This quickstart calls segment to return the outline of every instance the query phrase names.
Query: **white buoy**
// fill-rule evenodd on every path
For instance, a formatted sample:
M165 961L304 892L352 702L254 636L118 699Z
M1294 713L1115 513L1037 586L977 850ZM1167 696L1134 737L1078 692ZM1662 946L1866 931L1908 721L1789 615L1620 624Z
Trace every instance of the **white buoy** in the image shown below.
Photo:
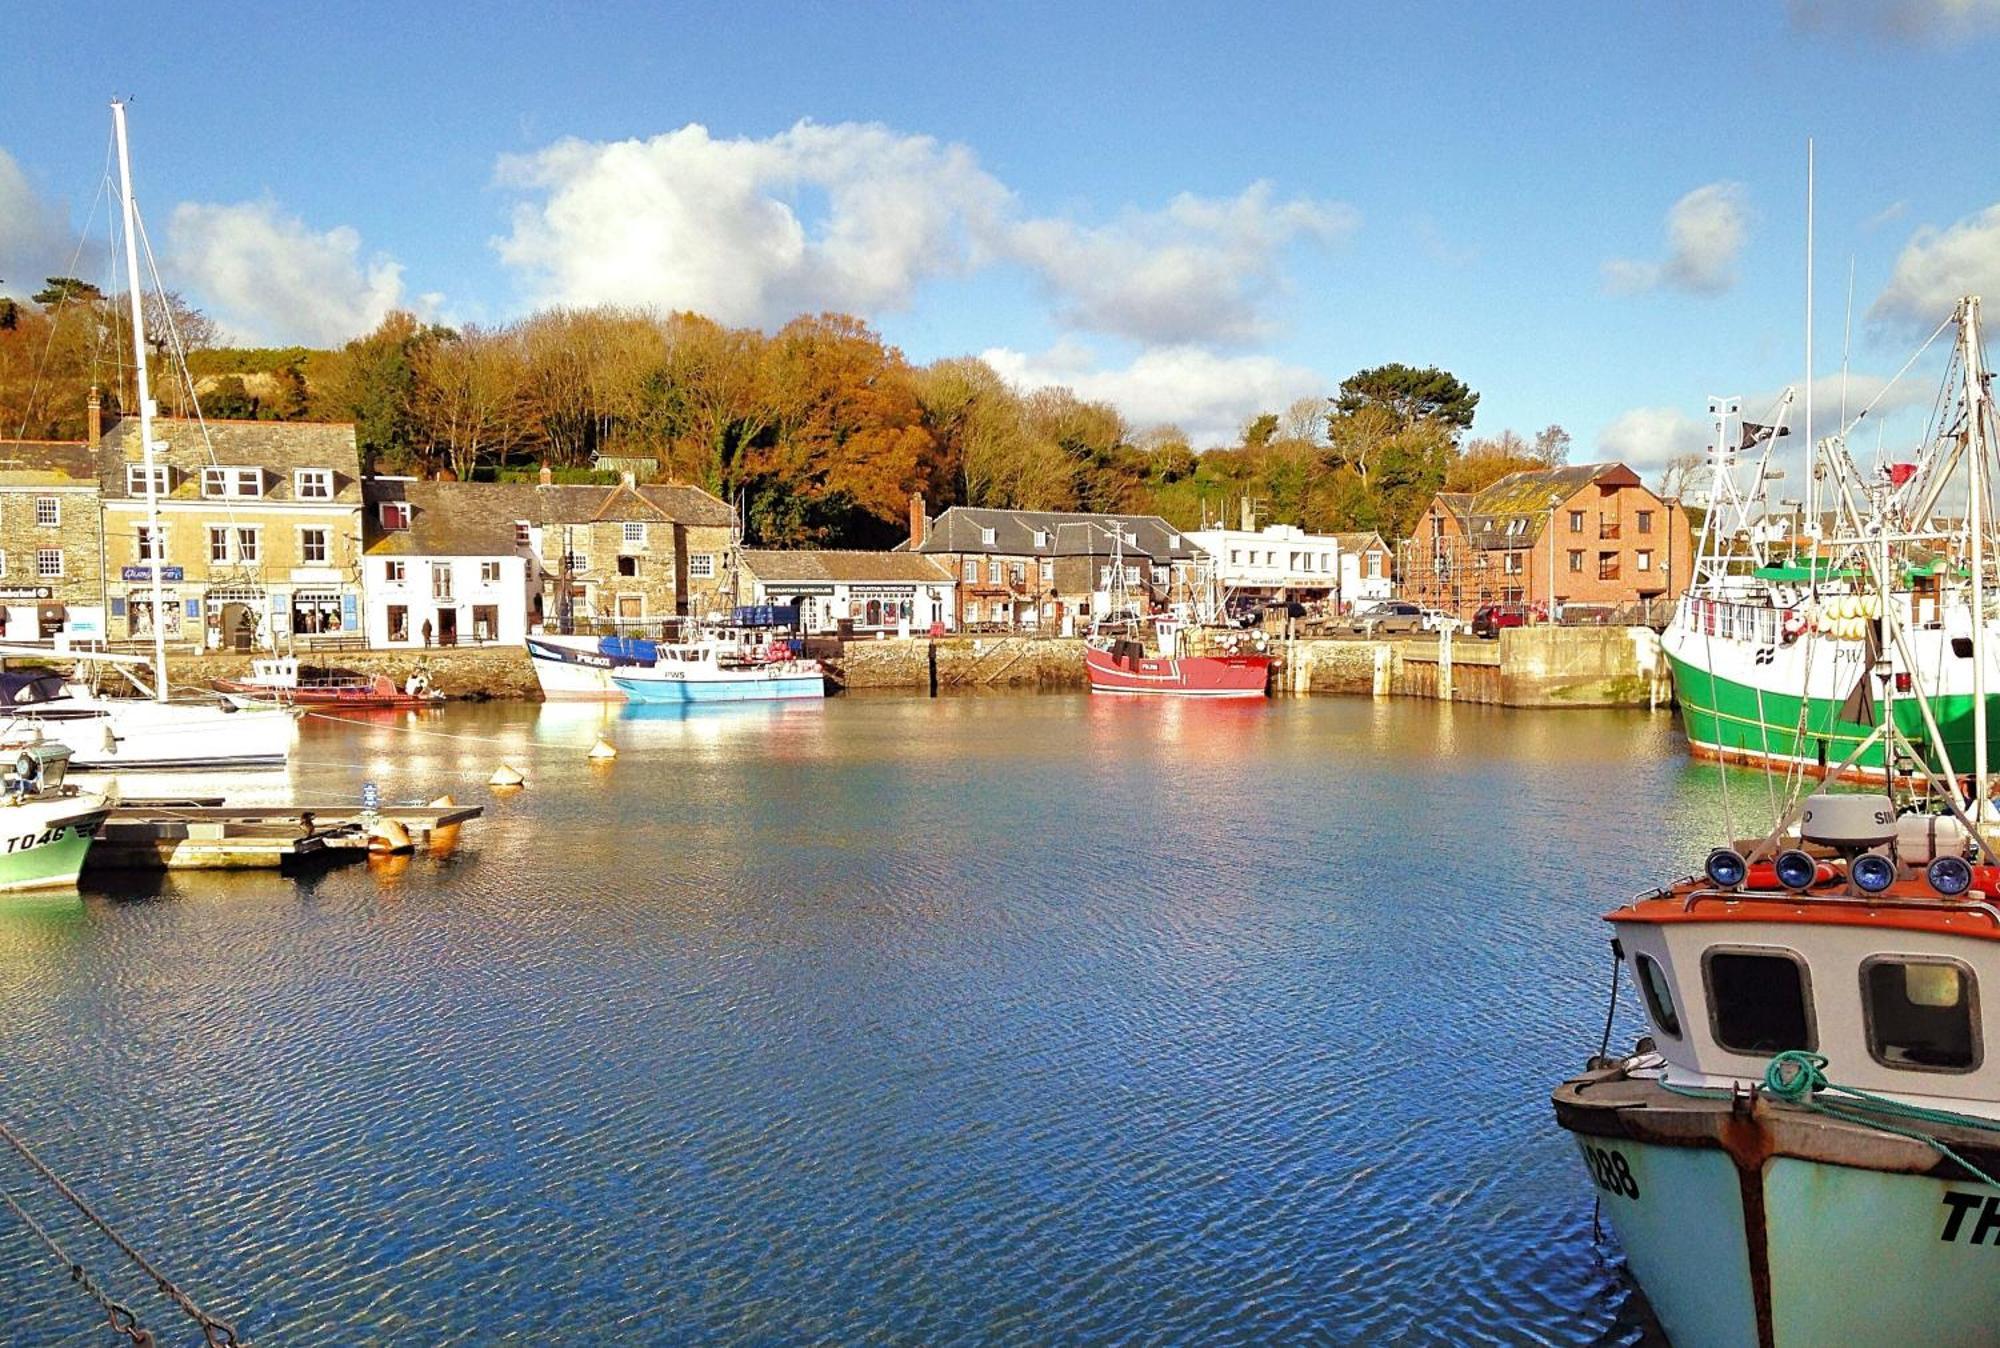
M518 771L503 763L488 779L488 786L503 788L518 788L524 786L526 780Z
M587 757L593 761L607 761L617 758L618 750L605 738L600 736L588 752Z

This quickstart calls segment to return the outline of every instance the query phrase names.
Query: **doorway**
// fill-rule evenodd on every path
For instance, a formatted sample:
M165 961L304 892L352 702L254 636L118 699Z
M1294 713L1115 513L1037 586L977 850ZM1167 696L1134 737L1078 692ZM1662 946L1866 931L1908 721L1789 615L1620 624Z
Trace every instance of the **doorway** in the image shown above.
M221 641L226 648L238 652L248 652L254 645L257 614L245 603L232 601L224 604L220 616Z
M457 624L458 613L455 608L437 610L438 626L438 644L445 647L456 646L458 633Z

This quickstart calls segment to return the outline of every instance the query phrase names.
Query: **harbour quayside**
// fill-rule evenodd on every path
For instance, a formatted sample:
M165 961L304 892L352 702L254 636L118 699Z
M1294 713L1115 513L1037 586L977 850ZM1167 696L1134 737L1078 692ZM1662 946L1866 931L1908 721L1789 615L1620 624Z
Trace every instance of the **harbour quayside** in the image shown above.
M1764 834L1715 847L1703 868L1612 910L1613 1006L1621 973L1637 986L1650 1031L1625 1057L1608 1057L1611 1019L1597 1058L1553 1093L1556 1121L1573 1135L1600 1206L1662 1326L1677 1344L1992 1343L2000 1317L1991 1243L2000 1225L2000 1062L1984 1055L2000 1026L2000 816L1994 812L1982 671L1993 644L1990 621L1966 625L1972 692L1965 737L1942 736L1938 703L1954 695L1939 679L1905 680L1919 631L1950 609L1914 603L1898 544L1912 532L1893 491L1877 490L1868 543L1835 554L1854 574L1843 592L1864 600L1868 660L1850 708L1863 729L1822 772L1776 787L1787 768L1764 756L1775 816ZM1946 424L1959 449L1940 457L1978 466L1999 438L1978 342L1978 301L1959 305L1963 403ZM1983 613L1995 579L1983 540L1990 482L1972 470L1962 576L1970 613ZM1841 794L1828 788L1869 760L1898 767L1879 790Z
M1969 761L1976 699L2000 698L2000 665L1974 657L1975 612L1993 622L1973 560L1992 547L1992 448L1967 433L1966 408L1986 375L1980 353L1978 302L1967 298L1934 336L1957 333L1938 416L1911 457L1863 469L1849 452L1845 429L1811 448L1804 519L1772 509L1768 485L1778 474L1771 460L1793 400L1789 390L1765 425L1741 420L1736 399L1712 402L1711 493L1693 580L1663 638L1692 753L1737 762L1824 766L1844 759L1869 736L1862 686L1875 678L1893 682L1902 739L1933 769ZM1885 772L1884 741L1878 738L1852 763L1852 776L1879 780ZM1894 647L1882 646L1882 621L1890 609L1901 617ZM1940 519L1936 512L1970 496L1973 506L1962 518ZM1870 579L1877 569L1887 573L1881 588Z

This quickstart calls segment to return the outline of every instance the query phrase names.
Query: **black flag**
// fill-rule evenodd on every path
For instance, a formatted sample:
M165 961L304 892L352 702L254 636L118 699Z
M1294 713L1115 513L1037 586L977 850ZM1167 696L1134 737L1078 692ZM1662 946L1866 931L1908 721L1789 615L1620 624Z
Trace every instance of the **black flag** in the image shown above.
M1758 443L1772 436L1773 430L1771 426L1744 421L1741 425L1742 436L1740 449L1748 450ZM1776 434L1781 437L1791 434L1790 427L1777 428Z

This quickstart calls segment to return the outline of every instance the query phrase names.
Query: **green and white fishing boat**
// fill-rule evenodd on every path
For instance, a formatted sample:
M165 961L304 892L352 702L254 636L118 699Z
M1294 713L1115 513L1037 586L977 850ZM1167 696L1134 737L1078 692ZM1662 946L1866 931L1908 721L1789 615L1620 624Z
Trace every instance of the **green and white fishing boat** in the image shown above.
M1788 392L1765 425L1742 421L1738 400L1714 400L1710 498L1692 582L1662 638L1692 753L1725 761L1821 767L1843 761L1869 737L1869 680L1883 676L1901 693L1902 739L1934 769L1970 761L1975 701L2000 699L2000 649L1974 660L1975 612L1993 622L1992 592L1973 569L1974 557L1991 550L1993 446L1969 434L1964 411L1987 378L1980 345L1978 300L1966 299L1939 333L1956 328L1957 337L1939 417L1910 461L1858 467L1841 433L1816 445L1809 466L1815 507L1804 520L1770 509L1766 486L1777 474L1770 460L1792 402ZM1885 773L1884 743L1879 737L1855 760L1851 775L1880 780ZM1885 606L1902 617L1896 649L1880 649ZM1885 557L1892 575L1885 591L1866 578ZM1947 519L1937 513L1946 503L1967 513Z
M74 887L98 830L113 804L107 795L81 791L65 782L71 751L60 744L42 743L18 749L0 778L0 895Z
M1971 665L1965 760L1953 760L1935 689L1954 687L1914 661L1918 635L1941 616L1924 608L1896 546L1914 534L1897 508L1890 483L1875 491L1869 533L1835 560L1864 632L1829 636L1869 652L1843 718L1858 734L1818 773L1768 766L1773 793L1738 792L1736 802L1778 803L1767 833L1714 848L1703 868L1612 910L1613 1002L1623 973L1638 990L1649 1030L1625 1056L1609 1055L1611 1017L1598 1056L1553 1093L1555 1117L1577 1145L1602 1214L1668 1337L1681 1345L1982 1344L2000 1340L2000 1056L1988 1060L1985 1045L2000 1042L2000 818L1994 813L1982 671L1991 643L1987 623L1964 627L1969 652L1939 651ZM1977 302L1959 312L1973 356L1954 433L1972 464L2000 441L1989 389L1976 359ZM1962 584L1966 609L1980 613L1993 587L1980 519L1984 486L1973 467ZM1866 761L1897 766L1876 792L1843 794L1828 788Z

